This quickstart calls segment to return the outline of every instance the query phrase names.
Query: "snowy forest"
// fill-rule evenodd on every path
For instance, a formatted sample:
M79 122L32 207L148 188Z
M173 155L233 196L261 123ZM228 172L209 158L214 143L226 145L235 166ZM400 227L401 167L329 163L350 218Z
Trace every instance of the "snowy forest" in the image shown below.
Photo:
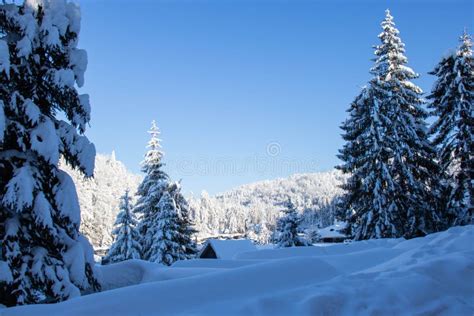
M297 203L297 208L303 218L303 229L313 227L325 227L334 223L337 200L342 191L339 187L343 182L345 177L338 171L334 170L329 172L309 174L299 174L286 178L271 180L245 185L224 193L211 196L205 191L198 196L190 195L188 199L191 209L191 218L197 231L196 238L202 240L212 237L224 236L246 236L260 243L265 244L269 243L282 207L281 202L290 199ZM121 197L128 188L133 203L135 199L134 194L143 177L128 171L124 164L113 153L109 155L97 154L95 162L94 178L84 178L81 173L67 165L61 164L62 168L71 176L76 186L81 212L81 231L90 241L96 250L100 249L105 250L109 248L113 240L112 232L115 220L120 210L119 206Z
M472 278L473 265L469 240L473 235L474 161L474 66L471 37L466 30L460 34L458 45L442 58L429 74L419 74L408 66L407 52L390 10L386 10L379 35L367 81L347 107L347 116L340 126L344 144L337 155L341 163L328 172L294 174L289 177L252 183L212 196L207 193L184 195L182 180L170 178L162 145L160 125L150 119L148 144L143 144L141 174L133 174L115 155L96 154L96 147L87 136L94 96L82 93L88 60L87 52L79 46L81 11L78 4L65 0L0 1L0 314L61 314L64 310L50 310L61 302L72 305L72 314L86 314L83 308L91 308L90 313L101 313L100 304L114 305L114 294L126 301L127 286L147 283L171 301L174 295L200 296L195 278L199 278L223 298L219 303L191 304L182 314L246 314L256 311L272 315L279 305L263 295L269 282L262 276L265 285L255 285L254 296L237 295L234 302L226 304L226 281L238 283L241 275L253 280L267 273L271 279L290 273L287 279L276 282L275 297L293 283L302 299L298 308L287 302L283 314L313 314L314 308L328 308L324 314L351 314L365 302L342 311L321 303L328 291L319 293L323 297L311 301L307 296L319 292L304 282L314 280L313 286L325 281L307 271L313 265L328 276L349 278L344 297L355 296L347 292L358 288L350 273L380 273L380 288L404 266L409 271L421 270L400 251L414 252L420 257L457 253L460 273ZM211 264L201 262L201 247L211 247L214 239L228 240L230 253L238 241L250 241L254 251L237 253L230 259ZM474 294L472 286L460 287L452 281L453 297L463 297L438 308L449 314L467 315L474 311L473 303L466 303ZM342 228L335 232L345 240L337 245L325 245L321 233L336 224ZM415 302L404 310L390 310L383 301L370 312L402 313L421 305ZM432 89L424 93L414 81L421 76L430 76L434 82ZM162 302L163 314L176 314L175 307ZM38 310L22 310L21 305L41 304ZM145 303L143 314L152 314L155 310ZM182 279L190 284L188 288L172 281ZM213 248L216 259L224 259L219 249ZM250 308L240 309L239 296ZM145 295L130 295L145 300L154 298ZM424 279L425 288L437 288ZM426 273L436 273L436 268L429 266ZM73 304L83 299L94 304ZM168 292L167 286L179 288L176 292ZM448 239L456 240L457 247L452 247ZM124 309L122 313L131 314L136 310ZM435 299L440 293L430 292ZM386 268L376 270L379 263ZM131 282L139 274L141 279Z

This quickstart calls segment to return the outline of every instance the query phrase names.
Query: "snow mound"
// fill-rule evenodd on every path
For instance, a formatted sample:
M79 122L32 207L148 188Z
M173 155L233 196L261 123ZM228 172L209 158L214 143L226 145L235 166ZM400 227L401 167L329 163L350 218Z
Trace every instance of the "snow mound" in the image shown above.
M102 276L102 287L104 291L110 290L114 289L138 284L143 282L145 275L151 271L157 268L156 264L140 260L130 260L118 263L104 266L98 266Z
M264 261L262 260L229 260L223 259L219 260L207 259L194 259L196 260L179 261L175 263L172 267L181 268L202 268L223 269L227 269L236 268L249 265L255 264Z
M255 251L240 254L233 260L194 260L176 263L173 267L165 267L137 260L101 267L106 291L53 305L40 305L3 309L0 315L30 315L85 315L113 314L128 315L339 315L472 315L474 311L474 226L452 228L448 231L410 240L397 239L375 240L324 247L309 247Z

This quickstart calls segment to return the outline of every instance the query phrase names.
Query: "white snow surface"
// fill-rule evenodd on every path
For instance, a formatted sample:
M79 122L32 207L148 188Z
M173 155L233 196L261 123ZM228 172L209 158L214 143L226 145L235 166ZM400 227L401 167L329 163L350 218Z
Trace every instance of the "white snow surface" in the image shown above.
M84 74L87 68L88 59L87 58L87 53L85 50L81 49L73 49L71 52L71 62L78 87L82 87L84 83Z
M94 157L96 156L96 152L94 144L90 142L86 136L80 135L77 132L76 128L67 123L63 121L59 121L59 127L57 131L62 143L62 147L68 148L71 153L77 157L78 162L78 166L85 172L80 175L93 176L95 162ZM81 105L84 107L82 99L80 95ZM90 110L90 107L87 109Z
M0 100L0 142L3 142L4 138L6 123L4 109L4 105L3 101Z
M26 116L30 122L36 125L39 121L41 116L41 113L38 106L30 99L26 99L23 105Z
M52 208L45 196L43 192L39 192L36 197L34 202L33 213L36 219L36 222L40 225L44 227L51 228L52 230L53 226L53 221L51 216L52 212Z
M50 119L42 115L42 120L34 129L31 133L31 148L35 151L47 161L51 164L57 165L59 161L59 141L54 124L51 119Z
M54 81L58 86L62 88L66 86L67 87L72 88L74 87L75 79L75 74L73 70L69 69L60 69L54 71L53 74Z
M70 175L60 169L57 174L59 181L55 188L55 197L56 203L60 211L60 217L68 217L72 223L79 225L81 218L80 214L80 210L77 193L76 192L74 183Z
M10 61L9 50L7 42L4 40L0 40L0 72L5 72L9 77L10 67Z
M15 170L13 178L8 182L5 193L1 202L5 205L20 209L24 207L28 207L32 206L33 200L33 192L35 188L36 190L35 184L32 178L34 173L31 169L32 167L26 163L24 166Z
M396 239L374 240L323 247L305 247L254 251L239 255L233 260L193 260L176 263L172 268L136 260L100 267L106 292L75 298L61 304L26 306L0 310L1 316L23 315L225 315L472 315L474 311L474 225L463 227L455 227L443 232L412 240Z
M8 282L12 282L13 280L13 278L9 267L6 261L0 261L0 281Z

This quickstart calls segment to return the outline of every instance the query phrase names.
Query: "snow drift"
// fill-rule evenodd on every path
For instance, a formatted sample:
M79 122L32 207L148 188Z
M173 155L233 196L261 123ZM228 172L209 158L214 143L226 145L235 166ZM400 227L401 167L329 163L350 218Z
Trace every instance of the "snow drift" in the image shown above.
M474 314L474 226L452 228L447 231L411 240L397 239L375 240L336 245L328 247L310 247L262 250L238 254L233 260L196 260L180 262L169 268L139 261L130 261L101 268L104 281L111 290L70 300L61 304L29 306L5 309L0 312L1 316L20 315L99 315L108 314L131 315L296 315L398 315L403 314L470 315Z

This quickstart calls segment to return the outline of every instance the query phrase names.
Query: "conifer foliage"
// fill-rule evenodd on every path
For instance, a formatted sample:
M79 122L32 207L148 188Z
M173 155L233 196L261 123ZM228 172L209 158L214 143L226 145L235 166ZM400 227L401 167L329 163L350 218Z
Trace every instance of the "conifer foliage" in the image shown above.
M193 224L190 218L190 207L181 192L180 184L171 182L168 175L162 169L163 165L162 161L163 155L161 148L158 129L154 121L150 131L151 137L142 170L147 174L138 189L139 198L135 210L141 217L138 226L142 251L142 259L166 265L170 265L178 260L191 259L197 252L196 245L192 238L196 231L193 228Z
M428 98L431 100L430 107L436 119L431 128L431 133L434 137L432 142L438 147L438 159L443 175L443 181L446 186L446 193L443 199L448 225L464 225L472 223L474 193L473 188L474 166L474 119L473 115L474 89L474 63L472 55L472 44L471 37L465 32L460 38L461 44L455 53L444 57L430 74L438 77Z
M169 176L162 170L163 166L162 160L163 156L159 136L160 132L154 120L150 132L151 138L147 146L148 150L142 165L142 170L146 175L137 190L138 199L134 210L139 216L140 221L137 227L140 234L140 242L142 250L142 259L146 260L150 260L151 254L151 247L153 243L153 233L149 230L154 224L156 216L159 211L159 206L160 200L167 188L169 180Z
M348 223L347 231L357 239L404 237L410 238L427 234L438 230L442 225L436 206L439 193L438 176L438 168L434 162L435 152L428 140L425 121L428 113L422 108L421 89L411 82L418 75L406 65L407 61L404 46L388 9L382 25L383 32L379 35L381 43L375 50L376 60L371 72L373 77L352 104L349 110L349 117L342 126L346 142L338 157L345 163L337 167L351 176L343 188L346 192L339 207L345 210L345 216Z
M95 148L83 134L90 119L89 96L77 94L76 86L83 86L87 58L86 51L77 48L80 25L80 12L76 4L62 0L26 0L21 4L0 2L0 264L2 271L0 281L0 304L12 305L59 301L77 296L81 293L100 289L94 274L93 252L89 242L79 233L80 211L74 184L69 176L58 168L59 158L61 154L67 163L83 172L85 176L93 176Z
M174 200L168 191L166 191L161 198L158 207L160 212L156 212L153 217L153 225L149 230L153 238L153 242L151 246L149 261L166 265L170 265L176 261L186 259L184 252L180 244L180 234L179 215L177 206Z
M275 243L276 243L278 247L286 247L307 246L309 243L298 235L299 226L302 220L297 211L295 206L290 199L286 204L286 208L287 209L283 210L284 214L277 222L277 231Z
M178 241L181 247L180 250L181 255L179 256L183 259L190 259L194 258L198 251L195 240L193 240L193 237L197 232L195 228L195 223L191 219L191 209L187 201L181 192L181 187L180 183L176 182L170 184L168 190L170 194L176 205L178 213L178 222L179 226L178 230L179 234L178 237Z
M189 208L187 203L180 191L180 187L179 183L170 183L164 192L159 202L157 212L153 213L152 220L152 224L148 229L152 241L149 253L149 261L166 265L170 265L179 260L184 260L193 258L197 252L196 243L192 240L192 236L195 232L191 221L189 217Z
M103 260L104 263L112 263L119 262L131 259L141 259L141 247L139 243L139 234L136 228L137 222L135 215L132 211L131 198L129 195L129 191L127 190L120 200L120 211L117 217L114 230L111 232L114 236L114 241L106 256Z

